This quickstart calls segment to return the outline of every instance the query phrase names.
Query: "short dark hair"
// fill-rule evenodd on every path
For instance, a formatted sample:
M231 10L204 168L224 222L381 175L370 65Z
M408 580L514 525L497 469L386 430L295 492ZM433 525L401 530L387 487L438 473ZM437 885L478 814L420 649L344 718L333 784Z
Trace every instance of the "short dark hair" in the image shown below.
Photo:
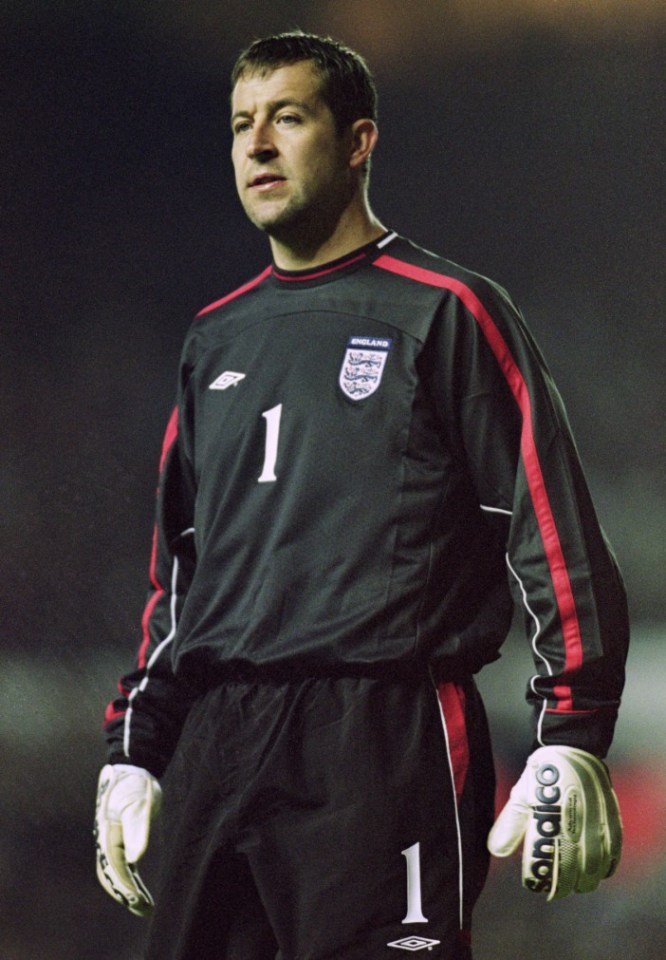
M367 118L377 121L377 93L373 77L363 57L340 42L331 38L295 31L256 40L240 54L232 70L231 79L232 90L244 74L254 73L265 74L283 66L310 60L322 79L322 96L332 112L339 135L356 120Z

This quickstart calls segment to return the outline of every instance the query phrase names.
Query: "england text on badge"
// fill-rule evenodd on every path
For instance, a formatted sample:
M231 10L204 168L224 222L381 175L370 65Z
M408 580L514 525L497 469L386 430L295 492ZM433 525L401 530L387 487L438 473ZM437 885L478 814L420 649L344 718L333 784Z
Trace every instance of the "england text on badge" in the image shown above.
M374 393L380 385L393 339L367 336L351 336L348 341L339 377L339 384L344 394L354 401L360 401Z

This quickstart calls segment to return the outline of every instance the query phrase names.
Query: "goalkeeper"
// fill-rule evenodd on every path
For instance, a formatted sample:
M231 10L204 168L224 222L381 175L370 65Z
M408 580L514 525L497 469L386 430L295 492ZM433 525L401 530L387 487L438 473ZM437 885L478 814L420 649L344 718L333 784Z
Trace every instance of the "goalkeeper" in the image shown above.
M436 960L470 960L472 912L486 877L490 851L504 857L522 846L524 886L547 900L594 889L619 863L621 837L620 815L603 760L611 742L623 685L628 636L626 600L616 562L598 524L560 397L516 305L500 286L399 236L376 218L368 202L370 162L377 140L375 85L362 58L333 40L297 33L256 41L240 56L232 75L232 157L238 194L250 221L269 238L272 261L262 272L200 313L186 336L174 408L162 450L148 596L138 657L106 714L108 760L99 778L96 829L98 879L111 895L137 915L152 915L147 960L371 960L421 952ZM528 686L535 740L525 770L494 827L494 770L486 720L473 675L497 658L516 604L523 610L536 671ZM150 893L137 870L160 815L160 878Z

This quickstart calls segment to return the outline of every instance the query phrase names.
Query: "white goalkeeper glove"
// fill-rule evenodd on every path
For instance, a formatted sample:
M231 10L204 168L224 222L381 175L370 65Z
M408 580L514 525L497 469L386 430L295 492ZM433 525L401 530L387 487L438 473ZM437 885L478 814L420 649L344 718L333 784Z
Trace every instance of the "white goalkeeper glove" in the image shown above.
M147 916L152 910L155 903L136 870L136 864L147 849L151 823L159 811L161 800L161 789L157 780L145 769L131 765L104 765L99 777L95 821L96 858L98 879L108 893L137 916Z
M548 901L566 896L573 892L587 892L596 889L601 880L612 875L619 862L622 843L622 826L618 804L606 767L599 759L583 750L564 746L546 746L538 749L528 758L526 768L511 792L510 798L497 819L488 837L488 848L493 855L503 857L511 855L523 841L522 884L530 891L546 893Z

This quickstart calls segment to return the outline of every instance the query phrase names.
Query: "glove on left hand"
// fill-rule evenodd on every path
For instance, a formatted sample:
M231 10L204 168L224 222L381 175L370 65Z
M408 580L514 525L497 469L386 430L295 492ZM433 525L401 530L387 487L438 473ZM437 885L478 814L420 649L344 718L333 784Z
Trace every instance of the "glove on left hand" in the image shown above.
M140 878L135 865L147 849L151 822L158 813L161 802L161 789L157 780L145 769L131 765L105 765L99 776L95 822L97 876L105 890L137 916L145 916L151 912L154 905L152 897Z
M536 750L528 759L525 771L512 790L509 800L489 833L488 847L493 856L506 857L513 853L523 840L522 883L528 890L547 893L548 901L566 896L573 892L587 892L596 889L601 880L613 874L619 862L622 842L622 826L618 804L605 766L598 758L580 749L562 746L546 746Z

